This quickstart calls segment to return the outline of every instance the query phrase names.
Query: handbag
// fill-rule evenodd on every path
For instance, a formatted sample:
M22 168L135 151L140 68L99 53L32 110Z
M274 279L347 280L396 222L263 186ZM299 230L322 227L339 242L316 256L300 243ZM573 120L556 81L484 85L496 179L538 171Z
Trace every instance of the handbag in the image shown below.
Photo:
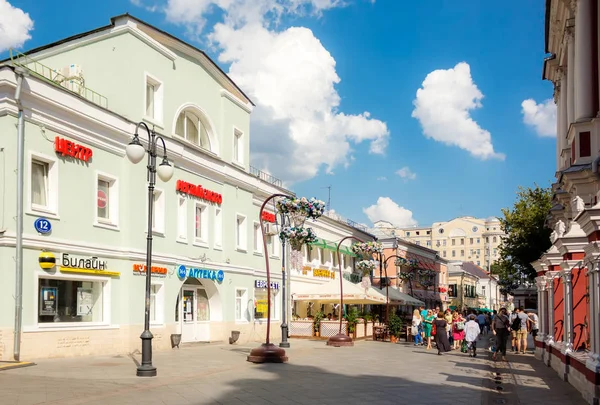
M465 328L465 323L461 321L457 322L456 321L455 327L457 331L463 331Z
M411 329L411 335L414 336L418 335L419 331L418 333L418 327L414 326L412 326Z
M468 351L468 346L466 342L467 341L463 341L461 345L460 351L463 353L467 353Z
M431 331L431 336L435 336L437 332L437 327L435 323L433 323Z

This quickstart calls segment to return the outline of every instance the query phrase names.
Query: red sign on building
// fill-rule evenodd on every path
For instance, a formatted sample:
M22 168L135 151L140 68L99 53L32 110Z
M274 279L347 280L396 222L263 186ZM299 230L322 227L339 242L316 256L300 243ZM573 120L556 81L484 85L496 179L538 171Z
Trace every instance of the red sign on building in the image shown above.
M176 191L186 194L194 196L201 199L221 205L223 200L222 195L220 194L204 188L200 185L194 185L190 183L186 182L182 180L178 180L176 184Z
M262 211L261 217L263 221L274 223L276 222L276 218L275 214L270 213L265 211Z
M63 156L69 156L87 163L93 154L93 150L82 145L78 144L57 136L55 139L55 151Z

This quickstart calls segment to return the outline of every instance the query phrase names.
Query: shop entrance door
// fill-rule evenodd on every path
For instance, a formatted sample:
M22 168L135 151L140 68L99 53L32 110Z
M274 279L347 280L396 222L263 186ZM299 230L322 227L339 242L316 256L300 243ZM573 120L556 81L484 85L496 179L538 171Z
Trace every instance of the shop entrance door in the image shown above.
M183 286L181 293L182 332L182 342L210 341L210 310L208 297L204 288L195 286Z

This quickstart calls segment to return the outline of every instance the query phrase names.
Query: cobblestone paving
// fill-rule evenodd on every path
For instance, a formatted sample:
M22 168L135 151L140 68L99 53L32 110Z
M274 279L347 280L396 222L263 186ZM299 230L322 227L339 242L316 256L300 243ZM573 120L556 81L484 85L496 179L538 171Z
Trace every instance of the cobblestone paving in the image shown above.
M194 345L154 354L154 363L158 369L158 378L139 378L135 376L135 364L140 355L41 360L36 366L0 372L0 405L57 404L91 404L95 405L130 404L192 404L196 405L211 404L346 404L450 404L455 405L533 403L519 396L519 389L504 382L505 392L498 393L493 380L495 367L482 352L475 360L461 353L452 352L439 357L436 352L404 343L358 342L351 348L328 348L323 341L292 340L292 348L287 350L290 363L258 365L246 362L246 357L253 345ZM549 374L541 376L541 383L529 385L523 394L537 399L562 397L562 404L579 404L577 394L570 391L568 385ZM501 369L509 383L509 368Z

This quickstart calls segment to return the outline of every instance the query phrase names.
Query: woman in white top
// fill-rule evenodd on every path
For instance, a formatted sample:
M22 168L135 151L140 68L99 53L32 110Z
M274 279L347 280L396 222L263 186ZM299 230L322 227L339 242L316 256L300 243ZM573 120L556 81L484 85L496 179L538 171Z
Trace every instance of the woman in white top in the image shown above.
M468 317L469 321L465 323L465 340L467 343L470 351L469 353L470 357L476 357L476 342L481 331L479 324L476 320L476 316L472 314Z
M418 309L415 309L413 312L412 322L411 329L411 334L412 334L414 338L414 342L415 346L417 346L424 343L421 335L419 331L419 327L422 321L422 319L420 313Z

